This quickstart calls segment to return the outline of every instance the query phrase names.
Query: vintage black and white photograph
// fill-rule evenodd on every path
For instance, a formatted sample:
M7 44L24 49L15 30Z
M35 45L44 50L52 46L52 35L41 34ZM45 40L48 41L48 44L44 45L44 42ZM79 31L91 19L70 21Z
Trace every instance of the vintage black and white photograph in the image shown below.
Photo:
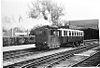
M3 52L2 58L3 56L2 63L2 67L5 68L58 68L77 67L100 67L100 54L99 27L100 15L99 17L100 11L99 4L99 0L1 0L1 16L2 36L2 54Z

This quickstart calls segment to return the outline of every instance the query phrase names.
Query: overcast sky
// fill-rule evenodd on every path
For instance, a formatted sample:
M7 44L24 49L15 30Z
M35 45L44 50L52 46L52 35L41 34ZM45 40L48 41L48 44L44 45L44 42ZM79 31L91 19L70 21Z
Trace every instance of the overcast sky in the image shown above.
M29 9L28 8L32 1L35 1L33 0L1 0L1 16L2 20L1 18L3 24L2 24L5 28L9 28L9 26L13 27L18 26L22 27L31 28L37 24L38 21L38 24L41 24L39 23L41 20L39 21L35 20L36 22L34 23L33 24L34 19L27 19L27 13ZM64 9L66 16L64 17L68 20L77 20L92 19L99 19L100 21L100 1L98 0L52 0L55 2L60 5L64 6L65 10ZM19 25L18 19L20 15L21 16L22 16L24 21L21 21ZM45 22L47 24L49 24L45 21L42 22ZM11 21L9 19L10 17ZM43 24L45 23L41 23Z

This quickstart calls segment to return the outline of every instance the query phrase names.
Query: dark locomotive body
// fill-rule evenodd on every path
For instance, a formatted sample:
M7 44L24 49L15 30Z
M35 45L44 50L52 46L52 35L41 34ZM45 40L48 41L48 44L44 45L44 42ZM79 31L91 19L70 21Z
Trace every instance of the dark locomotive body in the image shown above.
M59 37L58 33L59 35L59 30L57 30L56 26L55 28L49 27L41 27L34 30L34 31L36 43L35 43L37 48L40 49L48 49L59 48L60 46L60 42ZM31 32L30 32L31 34L33 33Z
M73 44L76 45L81 43L82 41L83 43L84 32L79 30L75 30L63 28L53 27L47 26L46 28L45 26L43 27L38 28L33 31L31 31L30 34L32 34L32 32L35 34L35 39L36 43L35 43L37 48L40 49L51 49L58 48L62 46L69 46L66 44ZM62 45L65 44L67 45ZM74 45L70 45L72 46Z

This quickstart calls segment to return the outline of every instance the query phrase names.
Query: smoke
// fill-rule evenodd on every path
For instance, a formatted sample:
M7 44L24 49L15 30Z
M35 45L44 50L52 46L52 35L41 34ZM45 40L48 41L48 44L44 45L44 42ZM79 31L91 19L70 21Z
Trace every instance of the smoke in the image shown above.
M37 26L50 25L52 24L48 21L46 20L45 20L42 18L37 19L27 18L22 18L24 17L21 18L20 16L18 17L11 16L7 17L9 16L4 16L2 19L2 25L3 29L8 30L10 30L12 28L19 27L17 28L28 30L26 29L30 30L35 27ZM20 18L20 22L19 20Z

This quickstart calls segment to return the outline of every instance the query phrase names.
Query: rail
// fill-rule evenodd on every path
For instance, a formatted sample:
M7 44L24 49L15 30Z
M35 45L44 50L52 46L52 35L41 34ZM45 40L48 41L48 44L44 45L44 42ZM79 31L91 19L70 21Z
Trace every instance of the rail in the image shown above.
M70 51L60 52L60 53L52 54L53 55L45 56L40 58L37 58L37 59L32 59L33 60L23 61L23 62L15 63L14 65L8 65L8 66L4 66L4 68L10 68L14 66L19 65L20 66L20 68L27 68L32 66L38 66L38 65L45 64L45 63L48 63L48 64L46 64L46 66L45 67L49 67L71 56L73 56L75 53L78 53L88 49L87 50L91 48L98 46L98 45L92 45L92 44L90 44L88 42L89 46L82 46L82 47L77 47L77 49L71 50ZM25 63L24 65L23 63ZM53 60L51 61L51 60ZM94 43L95 44L95 43ZM91 46L92 45L92 46ZM51 61L51 62L50 61ZM53 62L52 62L53 61Z
M97 46L98 45L95 45L93 46L81 47L74 50L72 50L66 53L67 52L63 52L56 54L45 57L38 59L35 60L35 61L22 66L19 68L27 68L34 67L38 66L42 64L42 66L43 68L47 68L52 66L57 63L69 57L74 55L75 53L79 53L89 49ZM45 65L45 63L46 63L46 64ZM43 64L44 64L44 65L43 66Z

